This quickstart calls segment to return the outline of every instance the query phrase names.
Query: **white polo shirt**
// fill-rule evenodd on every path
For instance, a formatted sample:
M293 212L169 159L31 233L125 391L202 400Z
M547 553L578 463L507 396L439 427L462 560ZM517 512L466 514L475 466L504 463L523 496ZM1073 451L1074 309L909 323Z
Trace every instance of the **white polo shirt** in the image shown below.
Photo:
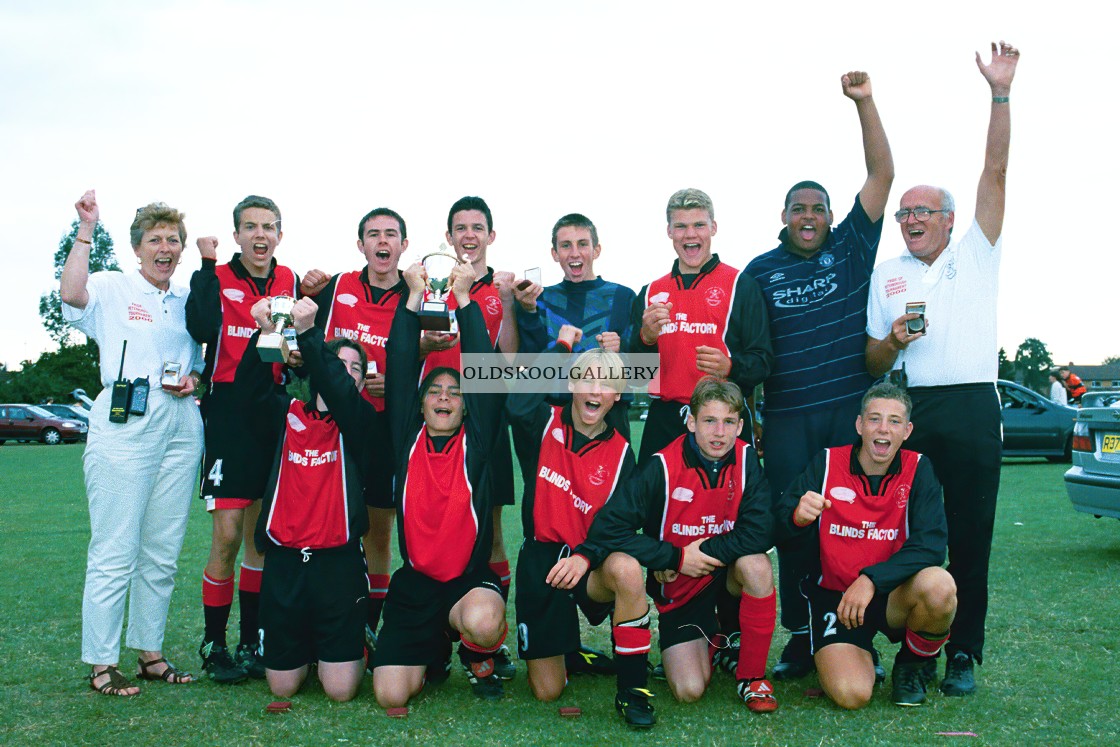
M172 283L166 292L152 285L137 271L129 272L105 271L92 274L87 283L89 301L83 310L63 303L63 316L74 327L96 341L99 347L102 385L109 387L116 380L120 366L123 342L128 341L123 376L129 380L147 376L153 391L157 391L165 362L179 362L182 375L203 369L201 347L187 332L185 317L185 305L189 289Z
M890 333L894 320L903 315L907 302L926 302L927 333L900 352L894 366L897 370L905 362L909 386L934 386L966 383L995 382L998 372L996 332L996 315L1001 238L992 246L975 220L960 241L950 245L930 266L908 254L879 265L872 274L868 308L867 335L882 340Z

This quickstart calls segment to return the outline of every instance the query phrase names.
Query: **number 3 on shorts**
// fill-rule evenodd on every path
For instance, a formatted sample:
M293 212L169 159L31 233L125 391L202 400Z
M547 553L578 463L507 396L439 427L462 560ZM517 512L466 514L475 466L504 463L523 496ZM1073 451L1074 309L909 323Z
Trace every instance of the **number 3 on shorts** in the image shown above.
M215 486L220 486L223 479L222 468L223 459L216 459L210 471L207 476L207 479Z

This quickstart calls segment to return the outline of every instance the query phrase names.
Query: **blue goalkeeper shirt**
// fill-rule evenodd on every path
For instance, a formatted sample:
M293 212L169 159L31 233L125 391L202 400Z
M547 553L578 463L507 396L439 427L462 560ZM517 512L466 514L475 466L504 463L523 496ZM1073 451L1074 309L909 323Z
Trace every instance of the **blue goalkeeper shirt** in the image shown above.
M636 295L630 288L600 278L574 283L565 279L561 283L546 287L538 298L536 313L525 312L518 304L516 310L520 336L520 352L537 353L544 351L548 344L557 339L561 326L567 324L583 329L583 338L575 346L573 352L577 354L597 346L596 335L606 331L617 332L621 338L622 351L626 352L632 332L629 314Z

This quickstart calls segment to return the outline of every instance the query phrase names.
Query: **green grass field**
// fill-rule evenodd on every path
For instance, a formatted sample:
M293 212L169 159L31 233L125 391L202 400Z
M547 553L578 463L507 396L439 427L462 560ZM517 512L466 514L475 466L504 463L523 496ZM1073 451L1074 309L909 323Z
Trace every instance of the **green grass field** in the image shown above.
M291 713L276 716L263 713L271 698L264 681L222 687L205 680L185 687L145 682L140 698L106 698L89 691L80 657L80 607L89 529L81 471L82 445L51 447L10 443L0 448L0 569L0 745L127 744L256 745L447 744L765 744L769 745L1120 744L1116 697L1120 686L1117 580L1120 575L1120 523L1073 512L1062 485L1063 466L1029 461L1005 464L993 557L986 665L978 670L981 691L972 698L947 698L935 693L922 708L903 709L890 705L886 688L865 711L850 714L804 694L816 679L776 684L780 710L768 716L751 715L736 699L732 678L719 672L703 701L687 706L674 703L664 683L652 682L659 723L651 733L630 733L612 709L613 679L577 677L559 703L540 704L529 695L522 666L503 703L487 704L474 700L461 673L416 699L407 720L387 719L373 699L367 679L356 701L332 704L312 682L294 699ZM164 651L174 661L198 674L197 649L201 635L200 576L208 549L210 522L200 503L190 521ZM509 511L504 530L513 555L519 543L519 514ZM608 649L607 629L586 632L587 643ZM559 718L558 705L581 706L581 719ZM895 651L879 638L888 671ZM122 654L122 670L134 669L134 653ZM974 732L979 738L939 736L938 732ZM779 631L770 655L772 665L784 640ZM236 639L236 608L230 638Z

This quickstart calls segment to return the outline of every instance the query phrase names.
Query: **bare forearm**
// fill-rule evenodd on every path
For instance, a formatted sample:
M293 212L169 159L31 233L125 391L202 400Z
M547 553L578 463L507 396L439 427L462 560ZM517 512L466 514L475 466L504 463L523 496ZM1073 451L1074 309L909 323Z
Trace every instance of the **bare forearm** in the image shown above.
M892 336L880 340L873 338L868 338L865 354L866 368L873 377L878 377L892 369L900 351L897 347L892 344Z
M877 220L882 214L895 174L893 159L886 133L874 100L869 97L855 102L860 122L866 167L868 176L861 193L861 201L870 218Z
M976 220L989 242L994 245L1002 232L1005 204L1006 173L1008 162L1010 135L1010 91L1019 56L1018 49L1007 43L991 44L992 60L986 65L978 52L976 56L977 65L988 84L992 98L986 144L984 166L979 182L977 196Z
M512 361L512 357L519 351L519 328L515 306L516 302L503 300L503 316L497 340L498 347L507 359Z
M75 240L64 266L60 281L60 294L63 302L76 308L83 308L87 305L89 298L87 288L89 273L89 261L95 223L81 222Z

